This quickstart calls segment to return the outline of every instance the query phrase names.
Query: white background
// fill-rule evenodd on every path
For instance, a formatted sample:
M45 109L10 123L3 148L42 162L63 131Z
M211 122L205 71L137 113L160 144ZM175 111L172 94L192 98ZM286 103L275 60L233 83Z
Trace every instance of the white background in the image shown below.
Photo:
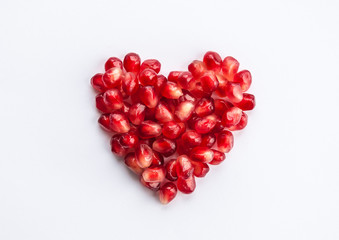
M0 240L120 239L216 239L239 240L245 239L276 240L339 240L339 118L338 113L339 93L339 2L335 0L227 1L117 1L109 0L83 1L1 0L0 11L0 229ZM167 74L172 70L184 70L193 59L201 58L206 50L218 51L223 57L230 55L236 57L243 67L252 71L253 84L250 90L257 98L257 107L249 116L249 126L242 132L236 134L235 147L223 164L213 168L205 178L198 180L196 191L190 195L180 194L169 206L162 206L151 192L141 186L124 165L113 156L109 148L109 138L99 127L96 121L99 115L94 106L95 93L88 83L92 75L103 70L104 61L111 56L122 57L130 51L138 52L142 58L158 58L163 65L162 73Z

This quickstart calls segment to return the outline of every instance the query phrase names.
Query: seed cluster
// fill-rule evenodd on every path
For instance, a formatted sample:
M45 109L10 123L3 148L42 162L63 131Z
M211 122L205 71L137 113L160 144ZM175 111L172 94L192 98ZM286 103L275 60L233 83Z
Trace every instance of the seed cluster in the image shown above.
M129 169L139 176L142 184L153 191L158 191L161 203L166 204L174 199L178 191L187 194L194 192L196 186L195 177L204 177L209 171L209 165L217 165L224 161L228 152L232 149L234 142L232 131L241 130L247 126L248 117L245 111L252 110L255 106L255 96L245 92L249 89L252 79L250 72L246 70L239 71L239 62L232 57L226 57L223 61L218 53L210 51L203 56L203 61L195 60L188 66L188 71L171 71L167 78L159 73L161 68L160 61L153 59L149 59L142 62L138 54L134 53L127 54L123 61L115 57L109 58L105 64L105 73L98 73L92 77L91 82L94 89L100 93L96 97L96 107L102 114L98 121L102 128L113 134L110 144L112 152L124 158L125 163Z

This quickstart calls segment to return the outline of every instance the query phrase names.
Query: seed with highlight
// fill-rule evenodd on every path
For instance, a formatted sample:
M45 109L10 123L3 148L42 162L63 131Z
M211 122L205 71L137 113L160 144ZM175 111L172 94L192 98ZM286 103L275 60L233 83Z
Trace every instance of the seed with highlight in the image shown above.
M172 201L175 197L177 193L177 188L175 184L170 182L166 183L160 188L159 193L159 198L161 203L163 204L167 204Z
M217 137L217 144L218 148L221 152L228 153L233 147L234 143L234 139L233 134L229 131L225 130L221 132L220 132Z
M196 147L192 149L190 156L193 161L208 163L213 160L214 154L214 153L210 148L206 147Z
M146 168L150 166L152 164L153 156L153 152L151 148L146 144L140 144L135 150L136 161L138 165L142 168Z
M195 178L192 174L189 178L185 179L180 177L177 182L177 187L179 191L185 194L189 194L191 193L195 190L196 186Z
M182 155L178 157L177 160L176 166L177 174L178 177L181 178L187 179L188 178L192 175L194 168L191 162L191 159L186 155Z
M149 167L143 171L142 176L145 182L162 182L165 178L165 171L163 167Z

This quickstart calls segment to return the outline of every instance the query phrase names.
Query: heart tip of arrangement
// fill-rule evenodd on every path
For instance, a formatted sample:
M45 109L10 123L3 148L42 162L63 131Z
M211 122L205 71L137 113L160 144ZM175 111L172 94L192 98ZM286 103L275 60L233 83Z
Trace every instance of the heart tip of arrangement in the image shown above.
M224 161L228 152L232 149L234 142L232 131L243 130L247 126L248 117L245 111L252 110L255 106L255 98L253 94L246 93L252 82L251 73L247 70L239 70L239 62L234 58L229 56L222 59L218 53L210 51L203 56L203 60L194 60L188 67L188 71L171 71L167 77L160 74L161 64L157 59L147 59L142 62L138 54L134 53L128 53L123 60L113 56L107 60L104 67L105 72L95 74L91 79L91 85L99 93L96 97L96 106L101 114L98 121L102 128L113 135L110 142L112 152L123 158L127 167L140 177L141 184L153 191L158 192L159 199L162 204L168 204L176 197L178 190L186 195L192 193L196 187L195 177L204 177L209 171L209 165L218 165Z

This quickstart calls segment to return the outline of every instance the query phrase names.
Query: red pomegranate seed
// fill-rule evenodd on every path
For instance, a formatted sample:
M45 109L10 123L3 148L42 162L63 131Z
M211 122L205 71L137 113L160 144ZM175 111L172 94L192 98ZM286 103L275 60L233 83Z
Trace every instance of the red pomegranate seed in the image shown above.
M168 77L168 81L175 82L177 82L179 75L183 72L179 71L173 71L169 73Z
M158 75L157 78L157 80L154 85L155 89L157 93L160 93L166 84L167 80L167 78L163 75Z
M178 177L177 178L176 165L176 159L172 159L168 161L165 166L166 172L166 178L170 181L176 181Z
M161 68L161 64L158 60L154 59L150 59L146 60L142 63L140 68L140 72L146 69L151 69L155 71L157 73L159 73Z
M239 68L239 62L234 58L230 56L227 56L223 61L221 65L221 67L223 74L226 78L229 81L233 81L234 76L237 72Z
M109 107L110 109L115 110L121 109L123 106L123 98L120 91L117 89L109 89L103 94L103 98L105 105Z
M130 121L135 125L139 125L144 121L145 117L145 109L146 109L145 105L144 105L140 103L135 103L137 104L134 104L130 107L128 115Z
M159 166L163 166L164 164L164 160L163 156L159 153L155 151L153 151L153 158L152 162L151 167Z
M121 134L117 134L112 137L110 142L111 146L111 151L117 155L119 156L123 156L127 153L128 149L129 148L124 147L121 143Z
M218 148L221 152L228 153L233 147L234 143L234 139L233 134L229 131L225 130L221 132L220 132L217 137L217 144Z
M140 71L139 78L140 84L142 84L144 86L154 86L156 84L157 80L157 74L154 70L150 69L146 68L148 69L144 69L141 73Z
M124 160L125 164L127 165L129 169L133 171L134 173L139 175L140 174L144 171L143 170L137 163L136 157L134 152L131 152L127 154Z
M108 88L113 88L117 87L121 85L121 82L124 77L123 71L119 68L117 66L106 71L103 76L103 81L107 89Z
M139 85L138 80L135 75L135 74L131 72L127 72L122 80L122 87L125 93L129 96L133 95L134 94L138 91Z
M239 83L243 92L247 91L250 87L252 82L252 78L251 74L248 70L244 70L239 72L234 76L234 78L233 82L238 83Z
M209 148L213 146L216 141L216 138L214 134L212 133L211 133L204 135L202 138L202 140L200 146L203 147L207 147Z
M193 173L195 177L205 177L208 172L209 172L209 168L208 164L205 163L192 161L192 164L194 168L194 172Z
M204 62L198 60L194 60L191 64L189 64L188 68L189 72L191 72L194 77L197 78L198 78L207 71L207 68Z
M107 89L103 81L103 74L99 73L95 74L91 79L91 84L93 88L97 91L102 92L106 91Z
M179 76L177 80L178 85L183 89L188 89L191 81L193 80L193 77L191 73L189 72L182 72Z
M217 165L224 161L226 157L226 155L224 153L217 150L212 149L212 150L214 153L214 157L212 161L210 162L208 163L212 165Z
M195 80L191 81L189 89L188 89L190 92L195 98L210 97L212 92L208 92L204 91L204 90L201 83L200 79L193 79Z
M135 148L138 145L139 141L138 137L135 132L129 131L131 132L121 134L121 139L120 141L122 145L123 146L129 149Z
M109 113L113 111L110 107L106 105L104 101L103 94L98 94L96 97L96 108L103 113Z
M216 90L219 84L219 83L216 76L214 72L210 71L208 71L201 76L200 80L202 88L205 92L212 92Z
M222 91L224 93L228 100L232 102L233 103L238 103L243 100L243 95L242 90L239 84L235 83L228 82L222 89L219 90Z
M143 171L142 176L145 182L162 182L165 178L165 171L163 167L149 167Z
M229 128L230 131L242 130L243 129L247 126L248 118L247 114L243 112L242 111L242 115L240 120L238 124Z
M197 132L201 134L205 134L211 131L215 126L217 122L217 116L213 114L211 115L209 115L202 118L197 121L196 122L194 127Z
M217 134L221 131L224 130L225 126L223 125L222 120L220 117L217 117L217 121L215 126L212 130L211 133Z
M140 145L136 147L135 151L135 155L136 157L137 163L141 168L145 168L149 167L152 163L153 157L153 152L151 148L146 144L140 144Z
M177 158L176 169L178 178L182 178L186 179L190 177L192 175L194 168L191 162L191 159L186 155L182 155Z
M178 190L183 193L185 194L189 194L191 193L195 190L196 186L195 178L192 174L190 177L186 179L182 178L178 178L177 185Z
M243 97L242 101L236 104L235 105L244 111L253 110L256 104L255 100L255 96L251 94L245 93L243 93Z
M162 128L161 128L160 124L157 123L149 120L145 120L147 121L143 121L139 126L138 129L140 137L144 139L152 138L160 136L162 132Z
M228 109L234 106L230 103L224 100L220 99L216 99L215 98L214 103L215 108L214 113L220 117L222 117L223 113Z
M183 94L181 89L176 83L168 81L162 90L162 92L161 92L164 97L170 99L179 99Z
M169 122L167 121L172 121L174 118L172 112L170 110L168 105L163 101L162 101L156 106L155 111L155 119L162 123Z
M113 130L110 129L110 123L109 114L102 114L98 120L99 125L105 130L109 132Z
M214 153L210 148L206 147L198 147L200 146L193 148L190 155L191 159L194 161L208 163L213 160L214 154Z
M152 146L154 150L162 154L166 157L168 157L172 155L176 150L176 143L172 140L163 137L159 137L161 138L158 138L154 141Z
M122 69L123 67L122 61L118 58L114 57L112 57L108 59L105 64L105 71L106 71L114 67L118 67L118 68Z
M152 86L145 86L141 88L140 88L138 93L139 93L140 100L149 108L154 108L157 106L159 99L159 97L155 90L156 89Z
M201 144L202 140L202 138L200 134L193 130L192 130L184 133L181 138L183 143L188 147L192 147L199 146Z
M236 107L232 107L225 111L222 117L222 124L226 127L228 128L234 126L238 124L240 120L242 115L242 111L240 108Z
M183 94L178 100L179 103L185 101L190 101L194 103L198 100L188 91L187 90L183 90Z
M159 182L145 182L142 176L140 178L140 182L146 187L153 191L158 191L160 188L161 183Z
M190 101L184 101L180 103L179 103L174 112L175 116L178 121L185 122L189 119L190 119L194 110L194 103Z
M215 71L220 71L221 67L221 64L222 60L219 54L215 52L211 51L208 51L204 56L203 61L206 65L207 69Z
M218 80L219 84L218 87L215 92L217 96L222 97L220 98L225 98L226 96L225 88L228 82L226 78L222 75L220 74L216 74L216 76Z
M160 188L159 193L159 198L161 203L163 204L167 204L173 200L176 196L177 192L177 188L175 184L170 182L166 183Z
M177 122L173 121L169 121L169 122L164 123L162 130L162 134L167 138L171 139L175 139L178 138L182 131L182 126L180 126Z
M124 67L127 72L131 72L135 73L139 72L140 67L140 63L141 61L139 55L135 53L128 53L125 57L123 63Z
M125 114L121 112L113 112L115 113L111 113L109 117L110 117L110 128L114 131L120 133L125 133L129 131L130 129L130 124Z
M199 100L195 107L195 112L199 117L203 117L209 115L213 113L215 108L214 106L214 102L213 98L203 98Z

